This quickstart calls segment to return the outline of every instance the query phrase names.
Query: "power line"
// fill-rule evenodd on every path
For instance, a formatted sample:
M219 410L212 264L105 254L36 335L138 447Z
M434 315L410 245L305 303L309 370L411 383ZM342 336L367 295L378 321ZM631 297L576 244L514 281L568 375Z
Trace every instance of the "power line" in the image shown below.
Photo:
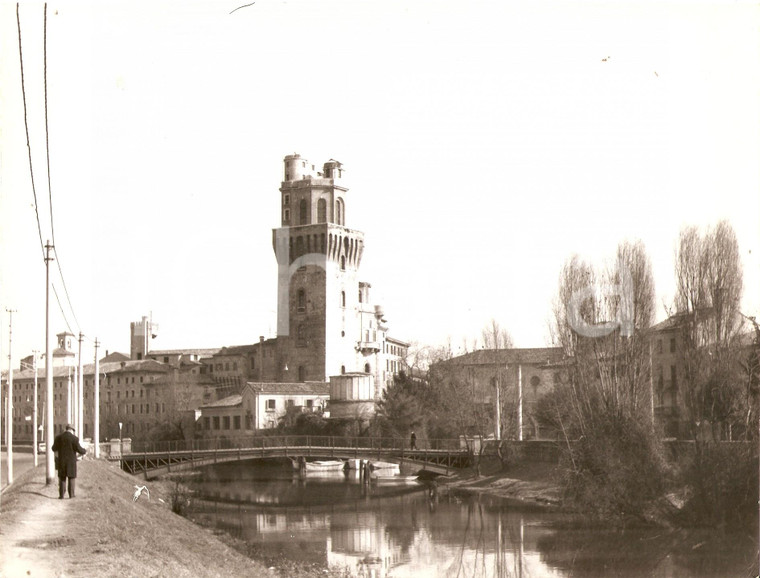
M56 260L65 294L68 302L71 313L76 324L81 333L81 327L79 323L70 299L69 293L67 289L66 285L61 268L60 262L60 258L57 252L57 249L54 244L53 249L56 256ZM51 223L52 225L52 218Z
M62 316L67 327L70 333L74 333L67 319L64 311L57 291L54 285L51 283L52 288Z
M22 42L19 9L19 3L17 3L16 10L18 33L21 81L24 111L24 118L28 153L30 174L32 188L34 199L34 205L37 223L38 232L39 236L43 259L45 258L44 243L42 237L35 183L34 178L33 166L30 142L27 113L27 108L24 77Z
M45 133L45 139L47 170L47 180L49 196L49 204L51 235L53 249L55 253L56 261L63 287L71 313L79 331L81 334L81 327L79 323L73 307L62 270L60 256L58 255L54 232L54 225L50 163L49 131L48 114L47 66L47 2L44 6L43 35L43 69L44 91ZM56 297L63 316L71 332L71 328L68 323L56 291Z

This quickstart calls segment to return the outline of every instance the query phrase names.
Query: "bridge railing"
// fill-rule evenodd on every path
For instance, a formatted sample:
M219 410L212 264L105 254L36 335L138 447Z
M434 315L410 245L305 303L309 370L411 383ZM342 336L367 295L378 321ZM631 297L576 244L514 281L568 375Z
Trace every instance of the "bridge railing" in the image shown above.
M226 438L221 437L186 440L156 441L132 441L132 453L156 453L196 451L210 451L244 449L291 448L316 448L388 450L411 451L409 439L393 437L316 436L306 435L255 435L248 437ZM462 450L459 439L417 439L416 449L420 451L431 450L458 451Z

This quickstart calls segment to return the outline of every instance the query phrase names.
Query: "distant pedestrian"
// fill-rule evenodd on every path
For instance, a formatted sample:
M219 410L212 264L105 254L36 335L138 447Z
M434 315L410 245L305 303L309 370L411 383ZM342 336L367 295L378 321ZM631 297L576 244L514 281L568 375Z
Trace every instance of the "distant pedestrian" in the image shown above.
M57 458L57 466L59 481L59 499L63 499L65 494L66 487L68 487L68 492L69 498L75 498L75 482L77 474L77 454L86 455L86 450L79 444L79 439L74 433L74 428L71 424L67 424L64 432L60 433L55 437L52 449L56 454Z
M410 449L412 450L416 450L416 439L417 439L416 435L414 431L411 432L410 441Z

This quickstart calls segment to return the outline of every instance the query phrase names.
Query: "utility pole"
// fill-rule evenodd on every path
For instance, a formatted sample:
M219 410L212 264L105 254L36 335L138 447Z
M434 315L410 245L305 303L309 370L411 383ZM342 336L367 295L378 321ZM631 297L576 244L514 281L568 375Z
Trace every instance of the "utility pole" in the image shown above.
M523 441L523 396L522 379L521 364L518 364L518 374L517 378L518 396L518 441Z
M75 417L78 436L82 439L84 438L83 408L84 390L83 365L82 358L82 347L83 335L80 330L79 337L78 364L77 405L77 414Z
M501 439L501 423L500 400L500 383L501 379L498 369L494 380L495 390L495 417L494 415L495 426L494 435L497 442Z
M13 371L12 348L12 326L13 314L17 310L5 308L9 315L9 348L8 352L9 366L6 419L7 431L6 439L7 449L7 485L13 484L13 429L14 425L13 420Z
M49 271L50 267L50 262L54 259L50 256L50 252L53 247L48 239L45 247L46 251L45 261L46 265L46 319L45 323L46 331L46 406L45 426L46 462L46 485L51 485L55 483L55 469L54 458L52 449L54 428L54 410L53 403L54 399L53 382L52 345L51 341L50 322L50 290L51 284Z
M66 419L67 423L72 423L73 421L72 417L74 408L73 407L72 383L71 378L71 369L67 367L67 404Z
M96 336L94 344L94 410L93 429L94 455L96 459L100 457L100 442L99 437L100 417L99 406L100 400L99 389L100 385L99 378L99 364L98 353L99 343Z
M39 354L39 350L33 350L33 364L34 376L33 399L33 463L36 468L38 465L38 371L37 358Z

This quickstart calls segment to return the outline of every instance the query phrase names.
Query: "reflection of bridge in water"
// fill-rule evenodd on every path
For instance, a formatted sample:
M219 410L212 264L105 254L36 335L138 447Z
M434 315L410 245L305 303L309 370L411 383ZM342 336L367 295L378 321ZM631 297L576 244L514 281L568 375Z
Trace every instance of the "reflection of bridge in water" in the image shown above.
M423 471L446 475L470 465L470 457L467 450L461 448L459 439L428 440L417 449L409 449L403 440L396 438L380 438L321 436L259 436L248 440L209 439L162 442L133 443L132 451L121 456L111 456L112 460L120 459L123 469L132 474L143 474L148 477L220 463L274 458L353 459L380 460L396 463L416 471Z

